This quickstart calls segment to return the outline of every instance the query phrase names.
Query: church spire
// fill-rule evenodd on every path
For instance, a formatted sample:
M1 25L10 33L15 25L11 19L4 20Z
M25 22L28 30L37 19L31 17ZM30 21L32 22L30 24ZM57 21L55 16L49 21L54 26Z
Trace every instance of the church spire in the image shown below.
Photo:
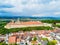
M18 17L17 22L20 22L19 18Z
M12 23L14 23L14 20L11 20Z

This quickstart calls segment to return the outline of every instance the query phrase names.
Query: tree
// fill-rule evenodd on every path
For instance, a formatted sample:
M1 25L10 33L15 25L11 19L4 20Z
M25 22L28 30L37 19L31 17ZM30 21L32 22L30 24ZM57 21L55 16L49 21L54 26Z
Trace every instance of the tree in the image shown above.
M57 41L55 40L51 40L53 41L48 41L47 45L56 45L57 43Z
M28 45L27 42L26 45Z
M40 45L42 44L37 44Z
M33 41L36 41L38 39L35 37L34 36Z

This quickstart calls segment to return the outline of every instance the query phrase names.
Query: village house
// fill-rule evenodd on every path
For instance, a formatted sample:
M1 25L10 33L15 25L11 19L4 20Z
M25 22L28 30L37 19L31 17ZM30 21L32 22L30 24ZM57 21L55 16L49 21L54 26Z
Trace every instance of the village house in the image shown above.
M44 38L48 38L49 40L53 38L50 36L50 33L53 31L49 30L48 31L42 30L38 30L40 31L35 30L34 32L34 30L32 31L28 32L30 31L24 32L19 32L21 33L17 32L11 34L13 35L9 35L6 39L6 43L8 41L8 44L15 44L13 43L22 44L26 44L27 42L28 45L32 45L33 44L38 45L40 42L41 44L41 42L40 38L43 37ZM33 39L35 36L37 39L35 42ZM7 40L7 39L8 39L9 40Z

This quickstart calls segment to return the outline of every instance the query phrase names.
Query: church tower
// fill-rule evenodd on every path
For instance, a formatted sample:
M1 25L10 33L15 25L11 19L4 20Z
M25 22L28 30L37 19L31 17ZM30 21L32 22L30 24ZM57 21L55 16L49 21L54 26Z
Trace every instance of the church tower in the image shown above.
M18 24L20 23L19 17L15 23Z
M13 18L11 21L12 25L14 22Z
M20 22L19 18L18 17L17 22Z

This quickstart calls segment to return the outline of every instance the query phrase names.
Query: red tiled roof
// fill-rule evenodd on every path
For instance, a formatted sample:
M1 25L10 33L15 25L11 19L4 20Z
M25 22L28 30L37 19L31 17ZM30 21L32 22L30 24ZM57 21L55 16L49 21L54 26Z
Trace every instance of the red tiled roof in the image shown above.
M14 25L20 25L18 24L23 25L27 25L38 24L42 24L42 22L34 21L31 21L27 22L18 22L20 23L16 22L16 23L11 22L7 24L12 25L10 24Z
M10 36L8 42L11 43L16 43L16 36Z

